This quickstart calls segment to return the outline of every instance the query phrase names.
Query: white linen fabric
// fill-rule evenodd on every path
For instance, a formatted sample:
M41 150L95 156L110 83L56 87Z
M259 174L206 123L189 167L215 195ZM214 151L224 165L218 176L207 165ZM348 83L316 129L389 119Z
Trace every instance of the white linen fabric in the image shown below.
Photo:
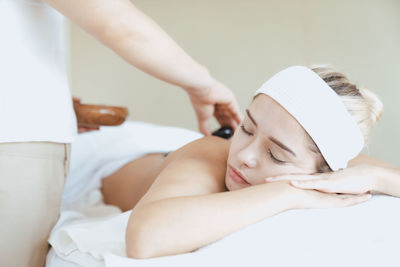
M290 113L302 126L315 142L331 169L335 171L346 167L348 162L360 153L364 145L364 138L355 120L348 111L339 97L320 76L310 69L303 66L293 66L280 71L264 83L255 93L256 96L261 93L270 96Z
M200 266L307 266L313 267L328 266L383 266L392 267L400 265L400 259L398 255L398 242L400 235L398 228L400 217L397 212L400 208L400 199L386 196L374 196L370 201L356 206L334 209L294 210L279 214L234 233L216 242L191 253L141 260L127 258L125 251L125 229L130 213L114 214L110 211L109 216L87 217L72 224L62 226L51 235L50 242L53 248L48 257L47 267L64 267L59 263L64 261L67 267L73 262L76 266L95 267L105 266L110 267L142 267L155 266L159 267Z
M144 155L152 153L164 153L176 150L188 143L202 137L200 133L186 129L174 127L157 125L149 123L128 121L120 126L114 127L101 127L101 130L80 134L71 146L71 158L70 169L64 190L60 217L51 234L50 241L54 248L48 256L48 266L59 266L65 257L70 260L67 264L79 263L83 266L102 266L104 253L112 251L112 244L124 242L124 235L120 230L125 228L124 226L118 227L117 232L103 231L110 237L120 237L119 241L105 246L102 252L85 249L86 245L81 245L82 239L78 229L71 232L69 226L96 221L102 221L106 218L121 213L117 207L105 205L102 200L100 189L102 179L111 174L129 162ZM97 243L98 238L90 240ZM80 230L84 231L85 226Z
M100 131L94 131L78 135L75 142L71 146L71 161L70 168L67 180L65 184L62 202L63 210L71 206L81 206L82 198L87 197L89 193L95 189L100 188L102 178L106 177L116 171L127 163L143 155L153 153L165 153L175 150L184 145L203 136L203 135L197 132L186 129L174 127L157 125L149 123L128 121L120 126L102 127Z
M128 122L119 127L106 127L100 132L94 132L81 135L72 146L74 155L71 164L71 172L64 202L60 218L49 239L52 248L47 258L47 267L74 267L78 266L93 267L142 267L155 266L159 267L200 266L307 266L312 267L329 266L400 266L398 251L400 216L400 198L377 195L367 202L359 205L345 208L329 209L294 210L276 215L234 233L214 243L199 249L194 252L171 256L140 260L127 258L125 250L125 228L131 211L123 213L117 208L103 204L98 182L102 175L110 173L121 167L127 162L146 153L146 146L148 152L160 152L173 150L202 136L198 133L183 129L159 126L140 122ZM79 184L89 185L89 190ZM84 170L85 175L81 175L79 169ZM76 196L79 201L71 201ZM72 190L77 186L80 190ZM110 165L104 164L110 160Z
M66 53L65 42L64 17L41 0L0 0L0 32L2 36L0 43L0 119L1 123L0 142L11 142L44 141L63 143L71 143L77 134L76 119L73 109L71 96L68 84L65 60Z

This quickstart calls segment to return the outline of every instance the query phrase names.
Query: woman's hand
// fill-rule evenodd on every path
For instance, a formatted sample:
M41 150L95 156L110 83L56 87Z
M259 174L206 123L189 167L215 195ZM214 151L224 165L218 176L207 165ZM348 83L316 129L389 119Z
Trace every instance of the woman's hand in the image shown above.
M211 135L209 121L213 115L221 126L230 126L235 129L242 119L242 115L238 106L238 104L231 90L219 82L214 80L212 85L202 91L194 90L187 90L191 101L196 113L200 132L206 135Z
M362 203L370 199L372 194L347 195L338 194L334 193L325 193L319 192L315 190L297 189L297 191L294 195L294 200L292 204L292 208L300 209L321 208L336 208L350 206Z
M326 173L320 173L309 175L286 175L266 178L264 182L285 181L289 181L291 185L300 189L312 189L327 193L363 194L377 189L377 185L376 178L373 166L361 164L338 171Z
M333 208L344 207L358 204L366 201L371 198L371 194L348 195L332 193L326 193L320 192L316 190L304 189L297 188L292 186L288 181L279 181L270 184L278 184L278 189L276 190L284 194L288 200L288 209L300 209L323 208Z

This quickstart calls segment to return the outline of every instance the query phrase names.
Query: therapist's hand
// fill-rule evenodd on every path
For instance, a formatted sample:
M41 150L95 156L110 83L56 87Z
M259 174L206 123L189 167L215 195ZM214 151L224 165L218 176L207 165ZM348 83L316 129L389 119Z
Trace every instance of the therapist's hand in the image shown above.
M87 0L83 1L77 0L44 0L50 5L115 52L130 64L157 78L185 89L189 94L198 118L200 131L207 136L211 134L208 122L213 115L221 125L228 125L235 129L241 120L241 115L236 101L231 91L210 76L207 69L193 59L154 21L133 5L131 1L125 0ZM94 12L86 12L91 9Z
M99 127L91 127L83 126L78 124L78 133L91 132L89 131L99 130ZM74 105L76 103L80 103L81 101L81 99L77 97L72 96L74 97L72 97Z
M239 109L236 99L231 90L219 82L214 80L210 85L210 86L201 90L187 90L189 94L190 99L195 110L198 121L198 124L200 132L206 135L211 135L209 120L214 116L215 118L221 126L230 126L235 130L240 123L243 117Z
M363 194L368 192L377 190L377 177L374 173L373 166L364 164L354 166L341 170L333 172L312 174L313 175L285 175L266 178L264 182L286 181L290 181L290 184L295 187L301 189L313 189L321 192L330 193L359 194Z

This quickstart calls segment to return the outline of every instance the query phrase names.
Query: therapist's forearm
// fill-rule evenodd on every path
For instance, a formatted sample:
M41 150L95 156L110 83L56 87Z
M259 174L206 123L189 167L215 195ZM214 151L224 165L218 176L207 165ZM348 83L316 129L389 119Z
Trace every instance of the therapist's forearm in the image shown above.
M200 93L210 87L216 82L209 74L207 69L195 61L189 56L151 19L139 10L128 0L87 0L83 1L79 0L44 0L49 4L58 10L115 52L129 63L146 72L158 78L181 87L191 93Z

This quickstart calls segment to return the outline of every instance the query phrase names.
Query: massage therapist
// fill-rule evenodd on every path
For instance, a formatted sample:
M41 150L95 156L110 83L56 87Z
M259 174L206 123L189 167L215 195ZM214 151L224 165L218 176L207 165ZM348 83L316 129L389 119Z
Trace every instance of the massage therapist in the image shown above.
M207 69L192 59L153 21L139 10L128 0L43 0L1 0L0 8L0 146L0 266L37 267L44 267L48 246L47 240L50 231L58 219L61 197L69 163L69 150L77 131L77 127L63 59L65 55L62 38L63 22L63 14L107 46L132 65L160 79L183 88L188 94L197 115L200 131L206 135L210 134L208 123L213 115L221 125L230 125L235 128L242 118L236 101L231 91L208 73Z

